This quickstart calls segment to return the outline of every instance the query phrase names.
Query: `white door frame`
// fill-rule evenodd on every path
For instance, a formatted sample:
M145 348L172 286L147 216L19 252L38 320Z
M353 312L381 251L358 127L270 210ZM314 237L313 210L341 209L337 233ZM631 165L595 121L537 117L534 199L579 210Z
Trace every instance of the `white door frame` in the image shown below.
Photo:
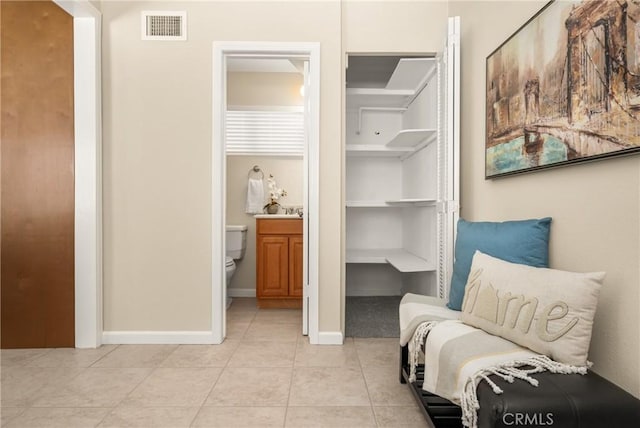
M75 348L94 348L101 345L103 328L102 297L102 164L101 150L102 138L101 85L101 14L88 0L54 0L56 4L73 17L74 33L74 181L75 185L74 238L75 328Z
M212 291L211 324L213 343L222 343L226 334L226 309L225 305L226 289L226 278L224 254L225 248L226 200L226 164L224 119L226 107L226 56L231 55L239 55L259 57L303 55L309 57L310 81L310 95L308 153L303 168L307 169L309 180L304 205L309 229L306 238L308 242L308 281L306 294L309 298L308 322L310 343L318 344L318 316L319 216L319 124L320 102L320 43L268 42L213 42L213 81L212 184Z

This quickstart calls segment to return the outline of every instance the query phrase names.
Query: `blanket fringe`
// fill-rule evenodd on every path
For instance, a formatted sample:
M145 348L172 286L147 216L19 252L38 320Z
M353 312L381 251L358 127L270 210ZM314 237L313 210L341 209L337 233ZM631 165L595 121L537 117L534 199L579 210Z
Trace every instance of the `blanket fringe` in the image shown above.
M503 391L487 376L495 375L512 384L516 378L527 382L533 386L538 386L538 381L529 375L546 371L554 373L567 374L587 374L587 366L574 366L557 362L543 355L538 355L525 359L503 363L496 366L479 370L466 381L461 397L462 421L463 425L472 428L477 428L477 411L480 407L477 397L477 385L483 380L489 384L495 394L501 394ZM521 368L524 366L531 366L531 368ZM430 326L429 330L434 327Z
M416 369L419 362L420 352L423 347L424 347L427 336L433 327L438 324L438 321L428 321L420 324L416 329L411 339L408 343L408 355L410 367L410 371L409 382L412 383L416 381Z

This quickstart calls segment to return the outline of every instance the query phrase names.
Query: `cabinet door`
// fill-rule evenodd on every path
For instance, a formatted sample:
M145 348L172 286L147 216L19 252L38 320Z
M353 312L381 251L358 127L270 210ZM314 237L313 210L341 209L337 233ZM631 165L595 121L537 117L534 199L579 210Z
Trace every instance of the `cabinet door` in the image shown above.
M303 293L303 236L289 236L289 296L302 297Z
M280 297L287 296L289 291L289 239L285 236L258 236L257 249L257 297Z

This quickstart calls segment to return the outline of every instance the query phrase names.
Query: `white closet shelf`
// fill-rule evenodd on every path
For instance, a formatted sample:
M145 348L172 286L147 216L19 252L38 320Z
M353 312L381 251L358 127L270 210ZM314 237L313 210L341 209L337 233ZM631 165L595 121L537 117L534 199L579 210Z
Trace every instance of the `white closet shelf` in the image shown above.
M424 259L414 255L404 250L400 252L392 254L387 257L387 262L401 272L417 272L434 271L435 267Z
M436 69L437 63L435 58L402 58L398 63L386 86L386 89L411 89L417 92L428 83L431 78L436 74Z
M395 147L393 148L403 147L416 148L420 143L426 139L435 137L437 131L434 129L406 129L398 132L390 141L386 143L386 147Z
M409 199L388 200L384 202L391 206L404 205L414 205L427 206L434 205L437 201L434 199L413 199L407 198Z
M386 259L389 254L395 252L404 251L400 249L346 249L346 263L359 263L382 264L388 263Z
M346 201L346 206L353 208L387 208L391 206L385 201L373 200L371 201Z
M347 156L382 157L399 157L411 154L414 150L413 148L407 147L390 148L384 145L347 144L346 147Z
M437 139L437 131L434 129L408 129L399 131L390 141L383 145L379 144L374 145L368 144L346 144L346 151L348 156L366 156L397 157L404 158L425 147Z
M419 272L434 271L435 267L426 260L416 256L406 250L397 248L393 249L346 249L346 263L380 264L384 264L388 263L401 272Z
M347 108L352 109L356 109L362 107L406 107L415 95L415 90L399 89L371 88L346 88L347 102Z
M365 201L357 200L346 201L346 206L353 208L377 208L407 206L430 206L436 203L436 199L399 199L395 200L369 200Z

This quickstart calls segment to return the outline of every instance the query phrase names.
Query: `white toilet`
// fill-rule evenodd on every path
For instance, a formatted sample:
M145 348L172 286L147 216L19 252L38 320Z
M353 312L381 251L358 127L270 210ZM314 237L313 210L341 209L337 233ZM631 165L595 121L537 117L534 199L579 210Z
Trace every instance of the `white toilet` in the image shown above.
M234 260L238 260L243 258L246 250L246 236L248 227L245 225L226 225L226 254L225 261L226 279L227 291L226 306L228 309L231 304L232 300L228 292L230 283L236 269L236 265Z

